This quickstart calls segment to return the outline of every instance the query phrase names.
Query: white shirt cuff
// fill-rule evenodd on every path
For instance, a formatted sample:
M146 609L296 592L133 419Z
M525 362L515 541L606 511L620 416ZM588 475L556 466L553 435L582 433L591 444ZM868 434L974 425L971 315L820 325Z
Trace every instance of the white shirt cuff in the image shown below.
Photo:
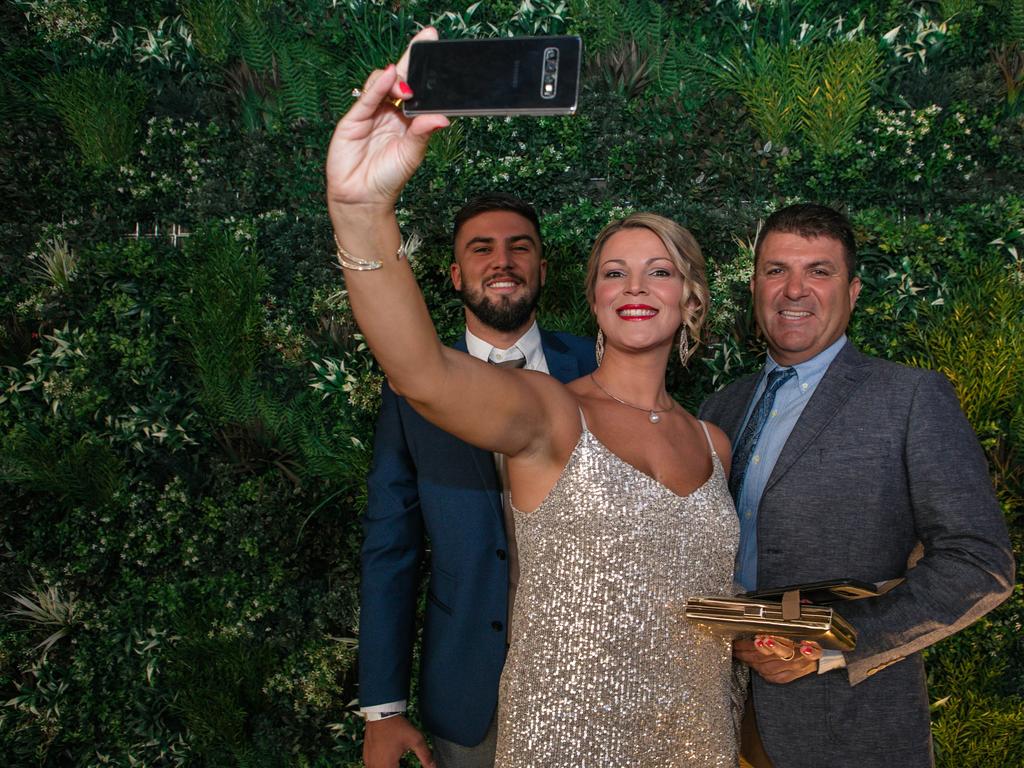
M360 712L369 722L380 720L385 713L404 713L407 709L407 700L399 700L401 701L390 702L364 707L360 707Z
M845 656L841 651L829 649L823 649L821 657L818 663L818 674L822 674L837 669L843 669L847 667Z

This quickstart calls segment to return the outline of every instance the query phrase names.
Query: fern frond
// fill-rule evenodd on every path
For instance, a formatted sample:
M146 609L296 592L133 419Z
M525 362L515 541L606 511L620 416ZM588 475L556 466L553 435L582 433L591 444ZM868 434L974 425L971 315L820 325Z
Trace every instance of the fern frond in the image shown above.
M242 0L238 4L238 16L237 29L242 57L251 68L259 72L269 71L273 67L274 59L273 37L264 2L260 0Z
M234 9L234 5L223 0L191 0L183 6L183 14L191 30L196 47L202 55L214 64L219 65L225 63L233 51L234 45L234 29L237 19Z
M815 50L820 61L820 73L817 77L819 86L801 103L800 123L805 139L821 153L831 154L851 141L869 104L872 85L881 72L881 58L874 41L863 39L855 41L840 41L823 48L815 46Z
M661 93L670 94L678 92L690 67L691 57L686 45L672 38L665 40L661 62L657 72L657 81Z
M665 12L661 5L651 0L629 0L621 5L620 35L645 43L661 42L665 25Z
M585 41L585 54L589 57L602 52L622 39L621 3L616 0L568 0L569 16L580 20L581 26L579 32Z
M147 97L142 85L131 76L122 72L112 75L95 68L84 68L62 75L49 75L44 82L44 91L47 99L59 116L65 128L87 164L99 167L115 166L127 157L134 148L138 119Z
M952 382L965 414L978 433L983 435L1002 431L1002 426L1009 425L1024 406L1024 293L998 262L981 266L942 307L930 308L915 330L914 339L920 351L913 363L943 372Z
M1005 6L1005 28L1004 36L1007 43L1024 46L1024 0L1004 0Z
M88 436L69 446L64 446L60 440L44 433L35 426L27 426L18 429L4 441L0 455L0 480L51 494L68 503L99 507L109 502L125 480L125 466L111 448L94 437Z
M352 103L351 91L354 80L345 60L326 51L323 63L323 69L320 75L327 104L331 115L342 115Z
M353 43L350 49L345 52L352 72L366 73L398 60L407 44L408 38L414 33L413 20L406 10L405 4L400 4L398 12L392 12L387 5L380 5L376 3L364 3L357 9L353 9L349 16L350 31Z
M0 66L6 70L4 77L0 78L0 122L4 123L30 119L39 109L38 80L34 88L7 67L8 62L0 59Z
M198 259L189 281L190 290L179 308L179 324L186 341L188 358L196 370L200 386L200 400L208 414L219 423L246 421L252 414L252 393L245 388L252 384L259 352L260 331L263 313L260 303L267 276L254 249L245 246L229 233L215 227L190 236L186 253Z
M285 43L279 48L281 97L285 114L292 121L306 120L313 121L319 117L321 101L320 79L318 75L325 67L323 53L313 40L303 39Z

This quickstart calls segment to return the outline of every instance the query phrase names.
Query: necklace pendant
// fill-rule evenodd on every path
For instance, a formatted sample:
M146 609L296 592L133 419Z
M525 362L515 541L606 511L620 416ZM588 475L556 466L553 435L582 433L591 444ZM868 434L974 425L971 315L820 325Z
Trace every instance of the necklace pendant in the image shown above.
M660 422L661 418L656 412L652 410L649 415L649 422L656 424Z

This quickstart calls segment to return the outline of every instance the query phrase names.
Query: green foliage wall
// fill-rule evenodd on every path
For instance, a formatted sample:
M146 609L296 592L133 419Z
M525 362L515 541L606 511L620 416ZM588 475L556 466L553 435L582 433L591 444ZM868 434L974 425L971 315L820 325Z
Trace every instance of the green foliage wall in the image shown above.
M414 265L444 339L459 333L462 314L447 279L450 216L469 195L498 187L532 200L541 209L551 276L540 308L546 325L582 333L593 330L581 288L588 243L608 219L642 208L670 215L693 229L708 257L713 296L709 342L686 371L670 371L670 386L688 406L760 363L762 351L749 311L750 243L763 216L789 201L814 198L848 211L861 239L863 292L849 333L866 352L947 372L982 442L1020 556L1024 497L1024 193L1022 7L1016 0L912 3L815 0L504 0L488 3L225 0L13 0L0 8L0 581L0 763L12 766L317 766L358 764L362 724L354 717L359 525L380 377L352 322L323 204L323 165L330 131L370 68L395 59L416 27L433 22L446 37L570 32L584 36L586 57L579 114L571 118L463 119L438 137L399 205L402 229L423 239ZM975 626L929 651L936 750L944 767L1024 763L1024 600L1019 583L1013 599Z

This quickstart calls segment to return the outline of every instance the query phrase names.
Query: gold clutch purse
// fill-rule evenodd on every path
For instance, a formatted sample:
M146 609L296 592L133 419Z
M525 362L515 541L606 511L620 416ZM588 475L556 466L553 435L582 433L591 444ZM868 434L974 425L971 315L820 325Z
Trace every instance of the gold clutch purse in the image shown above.
M782 594L782 601L741 597L697 596L688 599L685 609L685 618L717 629L738 634L769 634L801 640L815 640L824 648L846 651L854 650L856 643L856 630L831 607L804 603L800 601L798 589Z
M739 597L699 596L689 598L685 610L686 618L711 627L736 634L770 634L802 640L815 640L824 648L845 651L855 650L857 631L828 604L844 601L881 597L902 583L905 579L900 577L872 584L852 579L838 579L793 585L752 592Z

